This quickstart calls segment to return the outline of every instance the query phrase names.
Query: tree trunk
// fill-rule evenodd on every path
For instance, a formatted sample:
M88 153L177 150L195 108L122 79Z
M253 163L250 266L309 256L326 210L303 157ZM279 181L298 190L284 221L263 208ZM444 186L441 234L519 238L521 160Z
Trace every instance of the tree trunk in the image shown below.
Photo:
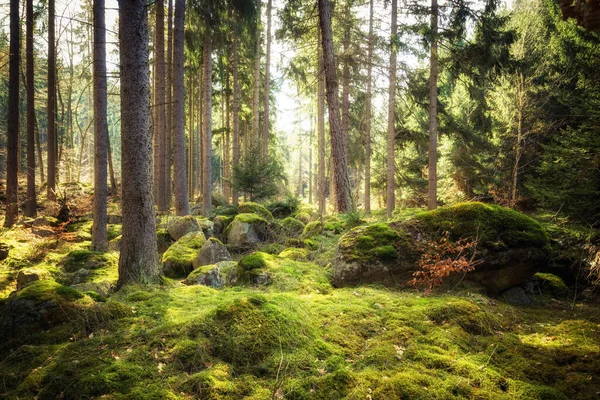
M231 195L231 156L230 151L231 147L230 138L231 140L230 129L231 128L230 121L230 101L229 70L227 70L226 85L227 90L226 91L225 101L226 111L225 110L226 118L225 142L224 163L224 179L225 183L224 188L224 194L228 201Z
M107 140L106 138L107 149L108 163L110 179L111 187L111 192L112 194L116 194L117 189L117 185L113 164L113 159L110 140L110 137L108 133L108 128L107 130Z
M188 133L189 131L188 140L188 177L187 175L188 195L192 198L194 198L194 190L193 186L194 168L195 163L194 154L194 93L194 75L190 70L189 77L188 106L189 126Z
M176 215L182 216L190 214L188 193L187 188L187 181L185 157L185 148L184 125L185 121L184 108L184 35L185 9L185 0L175 0L175 7L174 30L174 60L173 77L174 83L173 87L174 107L173 117L174 121L174 135L173 139L174 147L174 183L175 205Z
M168 210L167 197L165 193L168 189L166 185L167 153L167 126L165 104L165 48L164 39L164 0L156 0L156 18L155 55L156 61L155 66L155 72L156 76L155 81L155 123L157 127L158 145L158 197L157 201L158 205L158 210L163 212Z
M518 102L517 119L517 136L515 146L515 159L512 174L512 183L510 199L511 207L515 207L517 201L518 185L518 180L520 159L522 155L523 125L523 114L525 107L524 80L524 76L522 72L520 72L517 77L517 86L516 84Z
M27 84L26 86L27 102L27 195L25 213L26 217L35 217L36 213L36 198L35 175L35 117L34 94L35 85L34 80L34 54L33 31L33 0L27 0L26 5L26 66Z
M269 113L270 91L270 63L271 41L271 20L272 0L268 0L267 7L267 29L266 36L265 81L264 106L264 133L262 154L265 159L268 155L269 129Z
M106 40L105 19L105 0L94 0L93 9L94 32L93 63L94 109L94 149L95 155L93 220L91 249L97 251L107 251L108 245L106 224L107 222L107 198L108 194L107 175L107 148L108 134L107 111L107 88L106 65L106 53L105 44Z
M261 0L257 0L257 16L255 38L255 49L254 70L253 77L254 81L253 92L253 104L252 108L253 112L252 123L252 147L258 149L261 147L261 136L259 130L260 108L260 63L261 43L260 16Z
M350 80L349 52L350 40L350 6L348 1L345 6L345 16L343 42L343 59L342 88L342 99L341 122L342 135L345 144L346 158L348 161L349 139L349 102Z
M128 283L145 283L155 281L162 273L157 258L156 228L152 194L152 141L150 127L150 87L148 63L148 27L147 2L140 0L120 1L119 7L121 107L122 179L122 210L123 214L122 237L120 248L118 288Z
M344 213L352 210L350 187L347 168L347 152L342 133L340 115L340 111L338 93L338 87L333 46L333 38L331 24L331 17L329 0L318 0L319 10L319 15L322 38L323 55L326 81L326 93L328 106L331 143L331 150L334 167L334 174L336 198L336 208L338 212Z
M236 31L233 38L232 55L233 93L233 127L232 138L233 142L232 157L232 162L234 166L238 166L240 162L240 138L239 113L240 91L239 83L238 60L238 35ZM233 185L232 192L232 204L237 206L239 201L239 195L235 185ZM235 182L235 169L232 170L231 178L232 182Z
M309 162L308 185L308 203L312 205L313 197L313 156L312 158L313 150L313 131L314 127L313 122L314 115L313 114L313 109L311 105L310 125L309 136Z
M47 126L48 146L47 144L48 158L47 191L47 196L48 200L56 200L56 196L55 192L56 188L57 139L56 134L56 80L55 76L56 72L55 26L55 0L49 0L48 5L48 84L47 122Z
M204 64L199 66L198 87L199 96L198 107L198 130L196 152L198 159L196 163L196 184L195 182L196 189L201 192L203 187L202 180L202 153L203 149L204 121L204 111L203 88L205 84L203 77Z
M166 108L165 155L165 190L164 194L165 198L165 206L167 210L170 208L172 187L171 170L171 158L173 130L173 44L173 7L172 0L168 0L167 37L167 55L166 68L167 72L166 83Z
M318 197L319 213L322 215L325 211L325 138L325 108L324 104L325 90L325 78L323 64L323 51L320 45L318 48L318 68L317 105L317 114L318 158Z
M428 190L428 209L432 210L437 208L437 114L437 89L438 67L437 35L438 27L438 5L437 0L432 0L431 23L432 36L430 62L429 103L429 172L428 181L429 185Z
M40 177L40 181L43 185L45 181L44 172L44 167L42 155L42 150L40 140L40 135L38 121L36 117L34 121L35 125L35 138L39 167Z
M371 196L370 192L371 170L371 124L372 102L372 75L373 53L373 12L374 0L370 0L369 5L369 31L368 44L367 67L367 76L365 128L365 175L364 198L364 209L367 216L371 211Z
M4 223L4 227L10 228L14 225L18 217L18 152L19 130L19 85L20 51L19 5L19 0L10 0L10 45L9 68L9 86L7 136L7 182L6 191L7 199L6 214Z
M396 58L397 48L396 44L397 32L397 0L392 0L391 21L390 59L389 70L389 86L388 109L387 147L387 216L390 218L395 207L395 159L394 155L395 143L395 103L396 81Z
M211 166L212 144L212 62L211 54L212 50L211 34L206 34L204 40L204 55L205 103L205 114L204 118L205 130L203 142L203 155L202 159L203 165L203 205L202 209L203 215L208 217L211 213L212 201L212 173Z

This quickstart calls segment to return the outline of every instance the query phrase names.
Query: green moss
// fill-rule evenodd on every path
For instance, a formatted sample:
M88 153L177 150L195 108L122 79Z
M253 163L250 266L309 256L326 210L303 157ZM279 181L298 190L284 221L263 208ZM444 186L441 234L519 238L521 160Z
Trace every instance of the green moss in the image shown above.
M90 270L105 269L109 269L115 267L118 261L114 255L110 253L105 253L87 250L74 250L67 255L61 262L64 272L75 272L82 268Z
M19 299L25 300L46 301L72 301L85 297L82 293L74 289L60 284L51 280L42 280L33 282L29 286L18 292L17 297Z
M296 219L304 223L304 224L308 224L310 222L312 218L310 214L306 212L300 212L295 215L295 219Z
M162 257L165 275L169 277L186 277L193 269L192 264L202 246L203 246L206 240L204 234L201 232L190 232L169 247Z
M118 224L107 224L107 237L109 241L114 239L122 234L122 225Z
M362 262L377 261L391 261L398 258L398 254L402 254L405 257L412 257L415 250L415 246L409 234L401 230L393 230L388 223L378 223L372 225L356 227L345 234L340 238L338 248L340 253L346 262L358 261Z
M204 370L210 362L211 358L209 354L210 342L204 339L193 340L189 339L178 340L171 352L171 363L178 369L188 373L193 373Z
M234 220L240 221L239 222L252 224L257 223L262 223L267 224L267 220L266 220L262 217L256 214L252 213L243 213L236 215L236 216Z
M451 324L458 325L468 333L482 335L490 335L498 325L498 321L496 317L487 313L478 305L470 301L459 299L449 301L442 305L436 306L427 311L427 315L435 322L439 324Z
M535 286L537 292L542 294L546 294L556 298L566 298L569 294L569 289L561 278L557 276L550 273L536 273L532 279L532 281Z
M289 237L297 237L302 234L305 227L305 224L299 220L291 217L288 217L280 221L283 228L285 235Z
M259 248L258 251L269 254L278 254L285 249L285 246L281 244L277 243L267 243Z
M423 223L426 231L433 234L449 232L453 240L464 238L478 239L481 245L491 248L518 248L533 247L549 249L549 242L547 234L540 224L531 218L514 210L496 205L473 202L474 203L460 203L453 206L439 208L436 210L424 212L416 215L415 219Z
M268 221L273 221L273 215L263 206L259 204L252 202L243 202L238 207L238 211L240 214L247 213L253 213L259 215Z
M307 260L310 253L311 252L307 249L293 248L287 248L280 253L279 256L283 258L286 258L297 261L303 261Z
M267 254L260 252L256 252L244 257L239 261L238 266L246 271L250 271L256 269L263 268L267 267L267 261L266 263Z
M214 210L214 214L218 216L235 216L238 212L238 207L232 205L228 205L226 206L217 206Z
M312 221L314 222L309 222L305 227L303 231L302 236L304 238L309 238L318 235L322 234L324 230L324 226L322 222L320 221Z

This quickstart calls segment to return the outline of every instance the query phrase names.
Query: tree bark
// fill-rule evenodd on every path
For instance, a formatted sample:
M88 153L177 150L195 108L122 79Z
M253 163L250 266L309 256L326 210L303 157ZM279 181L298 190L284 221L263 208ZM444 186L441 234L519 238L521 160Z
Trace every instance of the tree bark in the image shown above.
M272 0L268 0L267 7L267 24L266 41L265 76L264 110L264 131L262 155L266 158L268 155L269 131L269 113L270 91L270 64L271 42L271 20Z
M346 151L346 159L348 159L349 141L349 103L350 81L349 51L350 41L350 5L347 0L345 7L344 33L343 38L343 55L342 88L342 99L341 122L342 133Z
M261 147L261 136L259 131L260 111L260 63L261 43L260 16L261 0L257 0L257 14L255 38L255 49L254 70L253 77L254 81L253 92L253 104L252 108L253 112L252 123L252 147L258 149Z
M167 35L167 53L166 70L167 74L166 79L166 107L165 156L165 186L166 190L163 194L165 197L165 206L167 210L170 208L172 187L171 170L171 158L173 130L173 44L173 7L172 0L168 0Z
M370 0L369 5L369 31L368 44L367 67L367 78L365 124L365 175L364 198L364 209L367 216L371 211L371 196L370 192L371 170L371 124L372 102L372 76L373 54L373 16L374 0Z
M333 45L333 37L331 23L331 16L329 0L318 0L319 10L319 15L322 38L323 55L326 81L326 93L328 106L331 143L331 148L334 170L335 189L337 212L344 213L353 210L347 167L347 152L342 133L340 115L340 111L338 93L338 86Z
M167 197L165 193L168 189L166 185L167 151L167 126L165 104L165 69L164 18L164 0L156 0L156 29L155 42L156 46L155 51L156 64L155 71L156 76L155 97L155 122L157 126L158 145L158 210L163 212L168 210Z
M239 114L240 90L239 84L238 59L238 35L236 31L233 38L232 55L233 93L233 126L232 139L233 143L232 156L232 161L234 166L238 166L240 162L240 137ZM234 184L232 190L232 204L237 206L239 201L239 195ZM235 182L235 167L232 170L231 178L232 182Z
M185 121L184 108L184 35L185 9L185 0L175 0L175 7L174 30L174 60L173 77L174 83L173 87L174 107L173 117L174 121L174 135L173 139L174 147L174 182L175 206L176 214L181 216L190 214L188 193L187 188L187 179L185 157L185 148L184 125Z
M142 0L120 0L119 5L121 107L121 130L122 156L121 160L122 180L122 204L123 218L121 248L119 262L119 273L118 288L128 283L144 283L156 281L162 272L158 262L154 206L152 194L152 141L150 127L150 87L148 61L148 25L147 2Z
M194 124L194 88L195 90L194 81L194 73L189 73L189 79L188 86L189 84L188 107L189 125L188 133L189 131L188 140L188 173L187 180L188 190L188 194L192 199L194 196L193 180L194 174L194 167L195 163L194 150L194 133L195 129Z
M18 217L18 152L19 130L19 80L20 58L20 39L19 16L19 0L10 0L10 37L9 78L8 118L7 153L7 174L6 199L7 203L4 227L10 228L14 225Z
M429 105L429 150L428 203L428 209L432 210L437 208L437 113L437 91L438 69L438 53L437 42L438 20L438 4L437 0L432 0L431 23L431 32L432 36L430 60Z
M397 34L397 0L392 0L391 21L390 59L389 70L389 86L388 109L387 149L387 200L386 209L388 218L392 216L393 211L395 207L395 159L394 155L395 143L395 107L396 77L396 58L397 48L396 44Z
M108 154L107 149L108 134L107 111L107 88L106 65L106 53L105 44L106 40L105 19L105 0L94 0L93 9L94 32L93 63L94 109L94 149L95 155L93 221L91 249L97 251L107 251L108 245L106 225L107 221L107 198L108 194L107 175Z
M226 89L225 102L226 112L225 110L226 120L224 162L224 194L228 201L231 195L231 155L230 151L231 147L230 139L231 141L230 128L231 128L230 121L230 100L229 71L227 68L226 75Z
M325 178L325 107L324 103L325 91L325 78L323 64L323 51L320 45L318 48L318 68L317 105L317 114L318 158L318 199L319 213L322 215L325 211L325 195L326 191Z
M48 80L47 126L48 144L47 146L48 158L47 191L47 196L48 200L56 200L56 196L55 192L56 188L57 141L56 130L56 60L55 37L55 0L49 0L48 5Z
M34 54L33 31L33 0L27 0L26 7L26 66L27 84L26 86L27 102L27 195L25 213L26 217L35 217L36 213L36 198L35 175L35 116L34 93L35 88L34 75Z
M204 68L205 90L204 88L205 101L204 105L205 109L204 123L205 127L203 142L203 154L202 158L203 166L203 204L202 211L204 216L210 216L212 205L212 171L211 167L212 143L212 62L211 54L212 50L211 34L206 34L204 40Z

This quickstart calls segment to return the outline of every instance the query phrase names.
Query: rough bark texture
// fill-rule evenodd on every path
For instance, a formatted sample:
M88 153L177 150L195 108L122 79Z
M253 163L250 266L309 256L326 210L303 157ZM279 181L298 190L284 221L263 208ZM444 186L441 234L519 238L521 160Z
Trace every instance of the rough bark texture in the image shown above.
M387 206L386 208L388 217L391 217L395 206L395 161L394 157L395 139L395 103L396 81L396 56L397 50L395 41L397 36L397 0L392 0L391 25L390 59L389 70L389 86L388 109L387 149Z
M121 91L122 203L123 218L122 237L120 244L119 273L118 287L128 283L138 282L143 283L157 280L161 272L157 257L157 248L155 220L152 192L152 141L150 127L150 96L147 5L144 0L121 0L119 4L120 62Z
M365 124L365 175L364 198L364 209L366 214L370 214L371 208L370 182L371 180L371 124L372 102L372 84L373 42L373 5L374 0L370 0L369 7L369 28L367 66L367 78L366 101Z
M188 193L187 188L187 180L185 156L185 148L184 125L185 121L184 108L184 35L185 9L185 0L175 0L175 7L174 29L173 86L173 95L174 105L173 116L174 134L173 138L174 150L174 183L175 205L176 215L181 216L190 214Z
M230 101L229 70L227 70L226 86L225 105L226 109L225 113L226 117L225 143L224 156L224 194L228 201L229 201L231 194L231 149L231 137L230 132L231 126L230 122L231 118L230 105Z
M269 131L269 112L270 90L270 63L271 41L271 18L272 0L268 0L267 7L267 24L266 41L265 76L264 110L264 132L262 150L263 157L267 157L268 153Z
M105 0L94 0L93 7L94 33L93 62L94 110L94 147L95 157L93 219L91 249L97 251L104 251L108 250L107 230L106 226L107 220L107 197L108 193L107 176L108 153L107 148L108 135L107 112L107 89L106 66L106 53L105 44L106 40L105 19Z
M19 81L20 47L19 8L19 0L10 0L10 46L9 69L9 84L8 115L7 158L6 215L4 223L4 227L12 227L16 221L18 216L18 201L17 196L18 184L17 180L18 164L19 119Z
M55 76L56 70L55 28L55 0L49 0L48 5L48 74L47 125L47 132L48 140L47 144L48 160L47 189L47 198L50 200L55 200L56 196L55 192L56 186L57 142L56 131L56 80Z
M173 70L173 7L172 0L168 0L167 34L167 38L166 85L166 107L165 156L165 185L166 189L164 193L166 209L170 209L171 199L172 184L171 173L171 156L173 129L173 96L173 82L172 78Z
M343 138L345 145L346 155L346 159L348 159L349 144L349 104L350 82L349 48L350 44L350 6L348 2L345 6L345 19L344 24L343 47L342 97L341 126Z
M240 90L239 83L238 60L238 35L234 33L232 53L233 95L233 126L232 139L233 143L232 160L234 167L240 164L240 135L239 133L240 129L239 122ZM237 206L239 201L239 195L234 185L232 188L232 203ZM232 182L235 182L235 168L233 168L231 176Z
M341 213L348 212L353 208L351 198L350 187L347 168L347 152L342 132L341 126L337 76L333 46L333 39L331 23L331 16L329 0L319 0L318 2L324 65L326 80L326 93L328 106L331 143L331 149L333 161L333 177L335 182L336 210Z
M158 197L157 202L159 211L165 211L168 209L166 191L168 190L166 184L166 172L167 164L166 160L167 134L167 129L165 105L165 62L164 39L164 0L156 0L156 33L155 42L156 46L155 51L156 63L155 72L156 76L155 97L155 120L158 143Z
M252 125L252 146L260 149L260 138L261 136L259 130L260 108L260 64L261 42L260 19L260 14L261 0L257 0L257 16L255 38L255 43L256 47L255 52L253 80L254 78L253 95L253 103L252 108L253 112Z
M26 9L26 67L27 83L26 87L27 93L27 195L25 213L26 217L35 217L36 213L36 198L35 175L35 117L34 94L34 67L33 24L33 0L27 0Z
M205 35L204 42L204 55L205 103L205 114L204 119L205 129L203 143L203 155L202 159L203 165L203 186L202 190L203 198L203 205L202 209L205 216L209 216L211 212L212 202L212 178L211 165L212 143L212 83L211 79L212 73L212 60L211 58L212 44L210 35Z
M325 181L325 110L324 102L325 84L325 77L323 69L323 52L321 46L318 46L318 76L317 99L317 113L318 159L318 182L317 186L318 190L318 199L319 213L322 215L325 211L325 190L326 186Z
M438 5L437 0L432 0L431 25L431 32L432 36L430 60L429 105L429 171L428 181L429 185L428 190L428 209L431 210L437 208L437 113L437 89L438 67L437 35L438 27Z

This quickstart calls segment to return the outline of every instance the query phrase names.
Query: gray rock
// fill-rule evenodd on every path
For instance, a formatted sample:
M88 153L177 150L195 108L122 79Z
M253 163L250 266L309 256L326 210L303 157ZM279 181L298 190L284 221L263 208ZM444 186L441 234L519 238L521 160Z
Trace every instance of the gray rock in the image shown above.
M534 299L525 293L522 287L514 287L505 291L502 295L503 299L507 302L511 304L520 305L530 305L534 303Z
M211 221L207 219L202 219L198 220L200 227L204 234L206 238L211 238L214 234L214 223Z
M201 228L197 220L194 216L189 215L187 216L179 217L175 217L169 220L167 226L167 230L170 235L174 240L178 240L185 235L191 232L201 231Z
M206 241L198 253L196 257L193 262L194 269L207 265L215 264L222 261L228 261L232 260L231 256L229 252L225 246L218 240L213 238Z
M228 243L235 247L242 248L249 248L265 240L267 232L267 221L264 219L254 214L239 214L228 227Z
M72 285L75 285L80 284L85 282L90 274L90 270L84 268L80 268L75 274L71 282Z
M42 227L36 227L32 228L32 233L38 236L43 238L48 237L55 235L55 232L50 229Z
M230 261L223 261L215 264L202 266L192 271L184 281L185 284L190 285L202 285L215 288L222 288L225 283L224 275L225 277L229 271L234 268L237 263Z
M206 241L204 235L200 230L196 232L190 232L169 247L162 256L163 268L163 272L167 277L176 278L187 276L193 269L193 263L198 254L198 253Z
M47 280L52 279L48 271L32 268L26 268L28 269L23 269L18 273L17 278L17 291L19 291L33 282L40 280Z

